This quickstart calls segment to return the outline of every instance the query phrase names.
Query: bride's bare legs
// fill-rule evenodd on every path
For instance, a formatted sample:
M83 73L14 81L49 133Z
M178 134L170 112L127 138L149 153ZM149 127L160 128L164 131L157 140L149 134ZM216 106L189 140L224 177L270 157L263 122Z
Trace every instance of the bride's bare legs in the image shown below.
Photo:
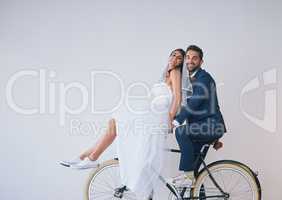
M116 136L116 124L114 119L111 119L109 122L108 128L106 132L100 139L96 144L95 146L89 149L80 155L80 159L82 159L82 160L87 157L89 157L90 160L97 160L99 157L104 151L114 140Z

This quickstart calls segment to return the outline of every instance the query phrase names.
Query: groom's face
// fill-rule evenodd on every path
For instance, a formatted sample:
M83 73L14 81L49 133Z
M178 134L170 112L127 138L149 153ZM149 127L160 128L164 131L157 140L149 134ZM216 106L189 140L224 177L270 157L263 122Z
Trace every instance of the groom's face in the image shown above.
M198 52L193 50L188 50L190 51L187 51L185 59L185 63L187 68L189 72L192 72L198 68L202 65L203 61L200 57Z

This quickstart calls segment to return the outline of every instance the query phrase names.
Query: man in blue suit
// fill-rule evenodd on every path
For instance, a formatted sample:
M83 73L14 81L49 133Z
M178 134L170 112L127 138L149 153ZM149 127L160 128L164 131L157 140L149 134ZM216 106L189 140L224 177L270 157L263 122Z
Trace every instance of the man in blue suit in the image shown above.
M218 103L216 91L216 85L214 80L210 74L201 68L203 61L203 53L202 49L194 45L190 45L186 51L185 63L192 85L192 94L190 98L187 98L187 104L182 107L172 123L172 127L176 127L175 132L177 141L181 151L179 170L184 171L184 174L174 179L174 183L188 178L192 181L194 178L194 171L197 167L196 158L197 154L199 154L201 149L204 144L211 143L219 139L226 131L224 122ZM185 125L182 124L186 121Z

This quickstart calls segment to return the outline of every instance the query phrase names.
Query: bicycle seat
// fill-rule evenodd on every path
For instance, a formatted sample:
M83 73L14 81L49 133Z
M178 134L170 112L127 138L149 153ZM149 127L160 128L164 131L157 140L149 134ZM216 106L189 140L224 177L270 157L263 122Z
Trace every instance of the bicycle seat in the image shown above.
M212 145L215 150L217 151L222 148L223 148L223 142L219 141L220 140L216 140L214 141L208 142L208 143L203 146L203 147L207 147L208 148Z
M223 142L222 142L218 140L216 140L216 141L212 143L214 149L217 151L222 148L223 148Z

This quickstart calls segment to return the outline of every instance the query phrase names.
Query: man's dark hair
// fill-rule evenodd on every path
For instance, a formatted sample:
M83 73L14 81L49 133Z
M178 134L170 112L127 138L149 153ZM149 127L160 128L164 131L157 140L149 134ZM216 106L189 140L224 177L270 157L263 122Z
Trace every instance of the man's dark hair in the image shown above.
M192 50L198 52L199 56L202 61L203 57L203 52L201 48L195 45L191 45L187 47L186 52L186 53L190 50Z

